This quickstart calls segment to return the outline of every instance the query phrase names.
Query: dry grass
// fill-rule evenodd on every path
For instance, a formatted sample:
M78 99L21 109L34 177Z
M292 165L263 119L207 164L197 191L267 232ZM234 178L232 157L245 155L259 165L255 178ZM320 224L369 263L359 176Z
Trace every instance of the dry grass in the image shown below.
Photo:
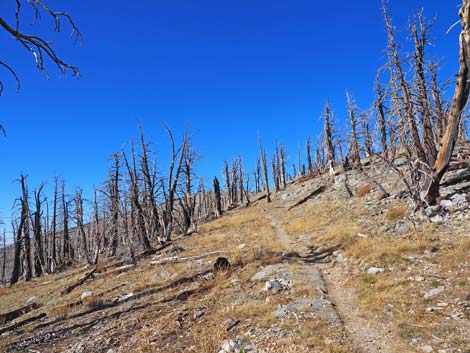
M361 184L356 187L355 196L359 198L360 198L370 193L371 191L371 186L368 184Z
M408 210L402 207L392 207L386 210L386 217L388 221L392 222L403 218L408 215Z

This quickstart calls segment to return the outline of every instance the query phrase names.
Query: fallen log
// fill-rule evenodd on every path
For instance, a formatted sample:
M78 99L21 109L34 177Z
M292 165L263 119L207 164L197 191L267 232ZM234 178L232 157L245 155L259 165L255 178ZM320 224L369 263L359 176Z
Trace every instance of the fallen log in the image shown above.
M289 211L296 207L297 207L308 201L310 199L322 193L326 190L326 185L323 185L319 187L302 199L292 206L288 208Z
M152 261L148 264L155 266L156 265L162 265L168 263L177 263L201 259L208 256L216 255L224 253L227 253L227 251L214 251L212 252L200 255L188 257L183 257L181 258L177 256L170 257L166 258L156 261Z
M441 183L440 186L449 186L461 183L470 180L470 173L462 173L462 174L452 177Z
M22 307L3 314L0 314L0 325L4 325L4 324L17 318L27 313L40 307L40 304L33 302Z
M89 279L93 277L94 273L97 271L97 267L96 267L86 274L76 282L66 287L65 288L61 293L63 295L67 294L71 292L77 287L81 285Z
M30 323L41 319L46 317L48 315L45 313L41 313L41 314L28 318L18 322L6 327L2 328L0 328L0 335L4 334L3 333L11 331Z

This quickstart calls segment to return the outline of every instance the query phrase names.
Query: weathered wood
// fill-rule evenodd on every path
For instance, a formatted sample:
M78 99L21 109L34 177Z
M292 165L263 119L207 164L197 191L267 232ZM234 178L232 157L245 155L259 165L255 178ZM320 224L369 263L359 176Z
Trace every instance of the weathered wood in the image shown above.
M42 313L37 315L23 320L6 327L2 328L0 328L0 335L4 334L3 333L11 331L30 323L44 318L48 316L47 315L46 313Z
M319 187L302 199L292 206L291 205L288 209L289 211L296 207L297 207L303 204L309 200L310 199L322 193L326 190L326 185L323 185Z
M178 263L195 260L201 259L206 257L220 254L227 253L227 251L215 251L195 256L187 257L183 257L181 258L177 256L170 257L166 258L156 261L152 261L148 264L155 266L156 265L162 265L168 263Z
M430 204L434 204L439 193L440 182L446 171L449 165L458 135L459 127L463 112L468 100L470 88L470 0L463 0L462 6L459 12L461 18L462 28L460 36L460 48L459 59L460 63L454 95L448 121L448 125L440 144L441 146L429 178L429 183L423 199Z
M40 307L40 304L36 303L33 302L22 307L8 312L3 314L0 314L0 325L4 325L4 324L17 318L27 313Z
M87 281L88 279L92 278L97 269L97 267L96 267L86 274L76 282L64 288L66 289L62 290L61 294L65 295L71 292L77 287L81 285Z

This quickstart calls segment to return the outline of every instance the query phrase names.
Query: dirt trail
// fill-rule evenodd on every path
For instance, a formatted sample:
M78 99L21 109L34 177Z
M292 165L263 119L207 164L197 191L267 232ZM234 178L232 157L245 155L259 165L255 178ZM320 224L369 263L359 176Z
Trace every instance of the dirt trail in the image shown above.
M372 320L363 316L356 298L357 296L353 288L347 287L346 283L347 279L343 270L338 266L333 266L329 263L327 264L314 264L321 274L328 293L328 297L334 304L337 314L341 318L344 330L347 334L354 352L361 353L401 353L411 351L409 347L397 347L397 341L392 333L392 329L377 320ZM300 251L299 247L307 249L306 244L297 243L295 250L292 247L294 243L282 227L282 221L278 214L270 213L265 216L270 220L281 244L291 251Z

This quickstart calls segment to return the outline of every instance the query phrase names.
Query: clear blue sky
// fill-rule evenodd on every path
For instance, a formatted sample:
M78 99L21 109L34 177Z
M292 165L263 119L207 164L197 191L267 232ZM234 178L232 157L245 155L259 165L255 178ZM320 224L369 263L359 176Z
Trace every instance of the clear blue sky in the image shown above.
M22 89L17 95L14 83L5 71L0 71L6 89L0 100L0 123L6 127L8 136L0 141L0 217L8 222L13 201L19 193L19 186L14 181L21 171L28 175L31 190L43 180L51 182L54 176L65 178L70 192L80 185L89 196L93 186L104 180L108 166L107 158L137 135L138 120L153 139L160 159L160 170L167 166L168 142L162 127L165 122L178 133L189 123L195 134L195 144L202 156L198 167L200 175L208 179L220 174L223 160L242 154L249 169L253 166L257 153L257 133L261 134L268 150L272 150L276 138L286 144L291 160L295 160L297 148L303 147L307 136L317 134L321 128L319 118L326 98L330 99L338 120L344 119L345 89L351 91L360 107L367 108L373 100L373 82L376 70L385 62L383 50L386 42L379 0L340 1L246 1L157 1L143 0L49 1L52 7L70 12L84 35L83 45L74 47L67 37L67 27L60 36L50 32L54 25L44 16L37 28L45 37L53 39L58 53L67 61L80 67L82 78L60 77L52 65L48 65L50 79L35 70L33 58L5 33L0 32L1 58L16 69L22 80ZM405 27L411 14L424 6L427 17L438 16L433 33L435 47L430 54L443 60L441 80L451 77L457 70L458 27L446 36L445 31L457 20L458 0L391 0L389 6L394 23L400 29ZM14 18L14 0L0 1L0 14L9 21ZM31 30L27 19L22 27L27 31Z

